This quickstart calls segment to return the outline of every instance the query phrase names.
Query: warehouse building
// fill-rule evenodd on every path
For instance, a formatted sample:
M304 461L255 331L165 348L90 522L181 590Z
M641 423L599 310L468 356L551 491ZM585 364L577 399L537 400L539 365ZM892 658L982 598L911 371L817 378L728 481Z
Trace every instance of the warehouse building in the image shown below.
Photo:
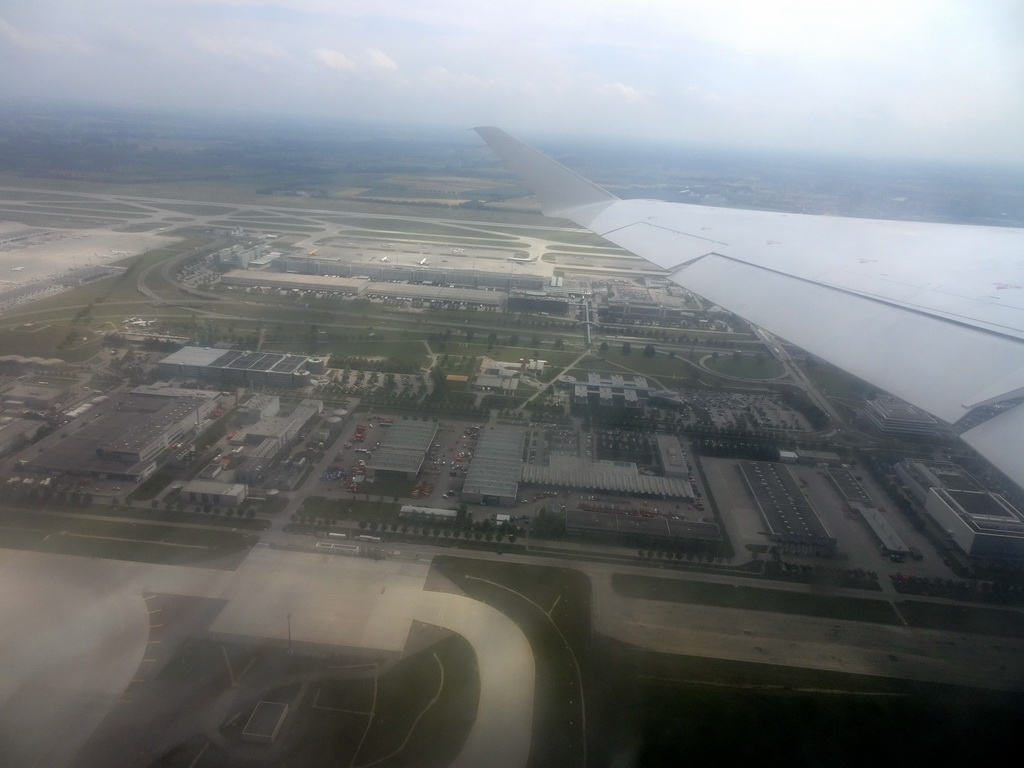
M520 473L523 484L545 487L572 488L592 492L625 493L646 496L689 500L692 496L689 482L678 477L658 476L640 473L636 463L608 460L594 461L577 457L552 455L547 466L531 464L521 465Z
M181 491L182 498L193 504L208 504L219 506L237 507L246 499L246 486L242 484L231 484L201 479L189 482Z
M212 391L142 387L99 404L89 411L89 419L78 419L62 426L35 446L25 465L26 470L51 475L75 475L139 481L155 471L159 454L207 426L210 413L217 407L220 392Z
M215 383L221 386L242 386L257 387L264 386L290 388L308 386L310 374L306 367L308 357L300 355L195 347L185 347L160 361L157 366L159 374L165 378L196 380Z
M702 549L715 552L722 542L721 532L717 524L678 520L660 516L641 517L605 512L594 512L579 510L569 510L565 512L566 532L592 538L632 546L677 548L684 550Z
M8 409L48 410L59 405L68 393L65 389L51 386L31 384L19 384L5 391L0 398L4 407Z
M366 463L366 474L367 478L394 477L409 480L414 480L421 470L427 453L433 443L438 427L435 422L402 420L382 432L380 446L375 450L372 459Z
M518 487L523 471L523 458L526 430L510 427L498 427L482 431L466 476L461 496L462 500L468 503L488 504L510 506L516 503Z

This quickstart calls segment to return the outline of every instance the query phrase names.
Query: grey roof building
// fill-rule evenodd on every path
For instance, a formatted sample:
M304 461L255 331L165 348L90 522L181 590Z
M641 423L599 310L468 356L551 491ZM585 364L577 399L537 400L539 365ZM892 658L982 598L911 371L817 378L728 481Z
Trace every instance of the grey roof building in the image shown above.
M304 356L267 352L254 352L238 350L227 350L199 347L185 347L158 362L158 371L163 378L194 379L226 385L295 387L308 385L310 373L305 367L309 357Z
M482 432L467 473L461 496L464 501L471 503L485 503L503 505L514 505L523 469L523 456L526 432L522 429L511 427L497 427Z
M373 478L381 474L403 477L410 480L415 478L421 470L427 452L433 443L438 427L436 423L430 422L402 420L394 423L391 427L379 428L382 433L380 446L366 465L367 476Z

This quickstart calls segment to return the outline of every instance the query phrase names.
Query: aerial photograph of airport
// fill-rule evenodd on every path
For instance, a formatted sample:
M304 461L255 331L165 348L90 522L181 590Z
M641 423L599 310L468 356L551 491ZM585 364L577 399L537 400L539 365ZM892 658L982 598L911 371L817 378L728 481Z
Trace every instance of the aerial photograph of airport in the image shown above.
M1017 2L745 0L363 3L328 0L101 0L79 7L54 0L12 0L0 7L0 621L0 766L15 768L548 768L637 768L691 764L788 766L959 765L1013 755L1024 731L1024 123L1024 17Z

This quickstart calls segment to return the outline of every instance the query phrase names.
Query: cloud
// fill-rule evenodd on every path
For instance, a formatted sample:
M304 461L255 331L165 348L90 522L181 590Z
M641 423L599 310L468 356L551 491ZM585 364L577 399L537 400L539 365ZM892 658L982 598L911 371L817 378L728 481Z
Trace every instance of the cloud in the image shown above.
M314 52L314 57L316 61L330 69L340 72L351 72L357 70L357 65L355 61L340 51L325 49L316 49Z
M383 70L394 71L398 71L398 65L390 57L380 50L372 49L367 52L366 59L369 65L374 68Z
M654 95L651 91L639 89L625 84L621 82L614 82L612 83L605 83L598 88L598 93L610 95L631 104L637 104L647 101Z

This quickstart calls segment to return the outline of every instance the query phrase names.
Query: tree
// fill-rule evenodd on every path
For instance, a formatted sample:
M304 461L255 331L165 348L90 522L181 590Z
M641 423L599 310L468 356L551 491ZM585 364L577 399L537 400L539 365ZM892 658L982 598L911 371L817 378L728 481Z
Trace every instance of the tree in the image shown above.
M628 341L623 343L621 349L621 354L625 356L631 355L632 349L632 345Z
M643 349L643 353L644 357L651 358L655 356L656 350L654 346L648 343Z
M599 347L599 351L603 354L608 352L609 346L607 342L603 340Z

